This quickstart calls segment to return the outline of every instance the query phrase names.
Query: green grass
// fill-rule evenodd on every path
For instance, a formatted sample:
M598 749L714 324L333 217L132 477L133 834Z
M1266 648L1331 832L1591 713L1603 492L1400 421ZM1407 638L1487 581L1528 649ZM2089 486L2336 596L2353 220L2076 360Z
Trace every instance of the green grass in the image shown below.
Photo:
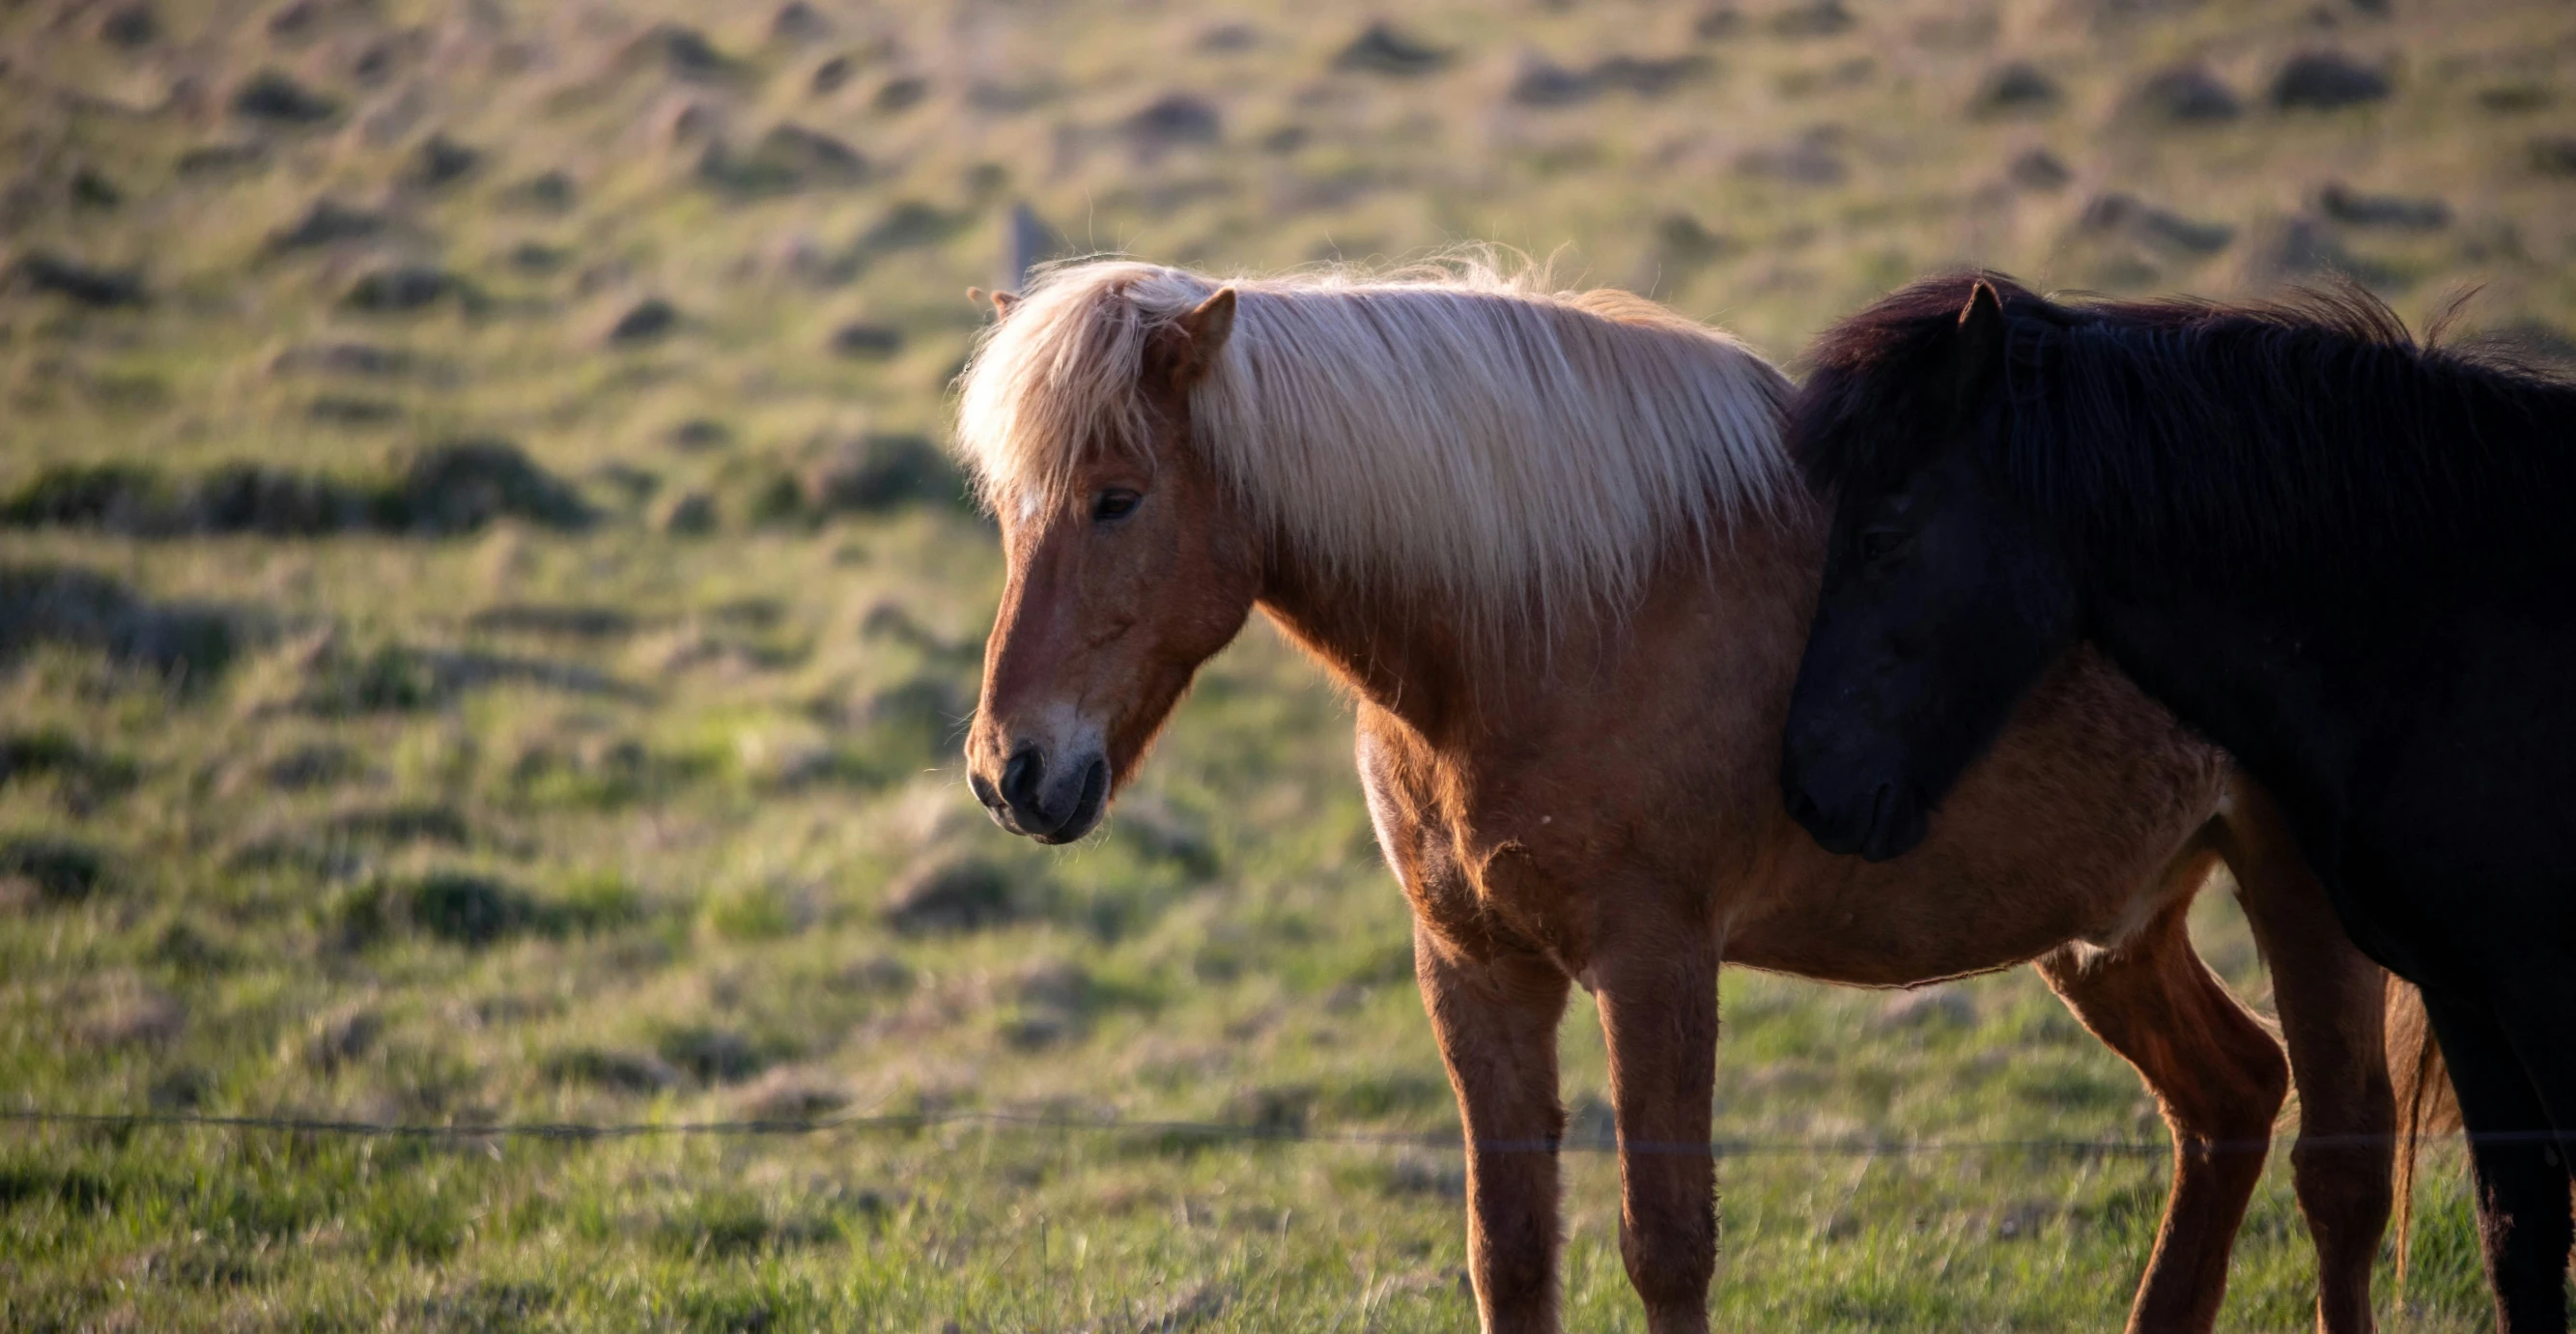
M453 1124L988 1115L1011 1119L781 1136L432 1141L203 1129L0 1126L0 1325L14 1329L1465 1330L1456 1116L1411 983L1407 924L1350 777L1348 709L1266 628L1214 661L1107 832L1053 856L1003 837L963 792L955 753L1001 573L993 539L926 451L977 318L960 289L999 278L1009 209L1023 201L1069 244L1233 269L1410 255L1484 238L1552 256L1569 280L1644 289L1786 358L1831 317L1922 270L1975 261L2062 286L2248 292L2335 258L2418 320L2481 281L2468 326L2564 332L2576 314L2576 180L2552 169L2576 27L2536 4L2228 5L1853 3L1840 31L1803 5L1403 6L1402 28L1445 59L1412 76L1336 68L1366 6L829 5L825 36L773 40L770 11L679 0L650 8L163 2L140 46L101 35L112 6L0 10L0 264L46 255L138 277L145 303L92 307L15 275L0 291L0 1100L10 1107ZM2162 1199L2163 1159L1994 1152L1730 1157L1715 1313L1729 1327L1813 1330L2108 1328L2122 1318ZM1758 1144L2161 1139L2137 1081L2023 973L1955 984L1963 1005L1896 1021L1881 998L1739 972L1725 978L1718 1133ZM2429 1166L2406 1293L2380 1277L2387 1328L2478 1329L2486 1320L2460 1160L2445 1148ZM2276 1154L2237 1250L2224 1329L2303 1324L2311 1254ZM1639 1328L1617 1252L1614 1164L1579 1152L1567 1168L1569 1328ZM2339 112L2276 111L2262 92L2290 53L2327 46L2393 71L2389 99ZM1566 106L1513 101L1528 52L1580 74L1615 56L1697 59L1659 92L1604 86ZM2128 109L2149 72L2198 60L2246 103L2228 124L2163 128ZM335 100L321 125L260 124L226 109L237 86L268 68ZM1565 1093L1580 1132L1606 1117L1601 1040L1581 1001L1565 1021ZM2197 924L2212 961L2258 1005L2267 988L2241 922L2214 901ZM2325 209L2325 185L2445 204L2438 227L2371 226ZM1139 142L1128 118L1173 91L1215 110L1214 141ZM1110 1118L1304 1129L1303 1141L1029 1127ZM1976 90L2014 59L2057 83L2053 105L1982 115ZM452 278L410 311L356 309L351 291L403 265ZM325 200L377 219L369 234L298 249L274 241ZM440 471L457 442L507 442L490 491ZM462 178L432 187L415 169L433 134L482 153ZM866 160L851 171L773 128L827 132ZM611 337L648 300L677 312L659 335ZM2065 168L2054 188L2012 166L2033 149ZM652 24L701 32L713 64Z

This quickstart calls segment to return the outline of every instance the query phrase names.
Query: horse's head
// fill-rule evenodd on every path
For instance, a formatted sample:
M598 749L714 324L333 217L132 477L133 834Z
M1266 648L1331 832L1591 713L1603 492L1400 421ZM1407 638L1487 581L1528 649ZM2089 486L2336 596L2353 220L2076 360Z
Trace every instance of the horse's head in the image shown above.
M1260 579L1255 533L1230 490L1191 446L1189 389L1208 373L1232 329L1235 294L1228 288L1170 319L1147 324L1133 362L1138 420L1122 431L1102 426L1043 484L990 488L1007 558L1007 585L987 647L979 709L966 745L970 782L976 796L1003 828L1052 844L1071 842L1096 827L1114 792L1129 778L1199 665L1235 637L1253 604ZM1024 306L1005 320L1032 319ZM986 354L1009 355L997 339Z
M1979 280L1959 305L1909 338L1874 337L1869 311L1826 337L1827 354L1792 410L1792 437L1801 460L1837 498L1820 599L1791 701L1782 773L1788 809L1828 850L1881 860L1908 852L1927 835L1930 813L2006 725L2019 699L2077 637L2075 576L2056 546L1988 473L1980 433L2011 429L2002 409L2007 315L1995 287ZM1900 292L1887 306L1922 296Z

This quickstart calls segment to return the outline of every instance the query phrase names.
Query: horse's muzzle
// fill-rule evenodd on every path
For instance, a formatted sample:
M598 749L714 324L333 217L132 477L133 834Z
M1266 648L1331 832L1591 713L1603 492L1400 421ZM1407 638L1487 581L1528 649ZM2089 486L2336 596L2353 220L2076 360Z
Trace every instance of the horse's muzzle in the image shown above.
M1105 757L1093 756L1077 767L1054 768L1042 748L1026 744L1013 751L997 784L977 775L970 776L970 787L995 821L1005 829L1050 845L1074 842L1095 828L1107 804L1109 772Z
M1887 861L1913 850L1928 836L1928 812L1906 784L1883 780L1869 791L1865 805L1859 800L1830 804L1820 801L1812 787L1792 779L1787 787L1789 814L1828 851L1841 855L1858 855L1871 862Z

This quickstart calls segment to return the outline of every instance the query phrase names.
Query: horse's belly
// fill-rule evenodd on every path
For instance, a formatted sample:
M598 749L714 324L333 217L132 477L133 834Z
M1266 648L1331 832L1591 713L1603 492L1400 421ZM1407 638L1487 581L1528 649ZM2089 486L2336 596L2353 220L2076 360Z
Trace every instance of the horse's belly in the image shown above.
M1830 981L1867 985L1905 985L2009 967L2076 940L2114 948L2194 885L2176 878L2174 862L2218 805L2224 762L2091 652L2081 650L2028 699L1990 752L1969 769L1933 819L1929 837L1916 851L1880 864L1825 853L1799 832L1772 882L1726 931L1727 961Z
M2128 904L2153 899L2155 886L2144 877L2139 885L2108 903L2090 895L1996 896L1973 889L1932 902L1918 898L1894 902L1865 892L1820 895L1792 913L1774 914L1727 935L1722 947L1724 962L1839 984L1867 986L1908 986L2008 968L2029 961L2072 940L2095 938L2132 915Z

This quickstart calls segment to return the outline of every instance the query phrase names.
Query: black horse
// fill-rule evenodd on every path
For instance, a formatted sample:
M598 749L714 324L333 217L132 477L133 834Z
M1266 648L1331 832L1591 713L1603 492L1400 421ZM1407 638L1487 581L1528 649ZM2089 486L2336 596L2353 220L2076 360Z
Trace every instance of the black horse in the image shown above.
M2308 293L2282 305L2231 307L2195 302L2054 304L1994 274L1919 281L1823 335L1790 426L1800 465L1837 506L1821 598L1786 727L1784 781L1790 810L1827 848L1885 859L1913 847L1959 774L1998 734L2027 688L2078 639L2097 642L2146 690L2229 750L2280 799L2355 942L2422 990L2472 1137L2481 1233L2503 1330L2565 1330L2563 1276L2571 1244L2569 1153L2576 1150L2576 388L2497 354L2417 345L2387 309L2360 292Z

